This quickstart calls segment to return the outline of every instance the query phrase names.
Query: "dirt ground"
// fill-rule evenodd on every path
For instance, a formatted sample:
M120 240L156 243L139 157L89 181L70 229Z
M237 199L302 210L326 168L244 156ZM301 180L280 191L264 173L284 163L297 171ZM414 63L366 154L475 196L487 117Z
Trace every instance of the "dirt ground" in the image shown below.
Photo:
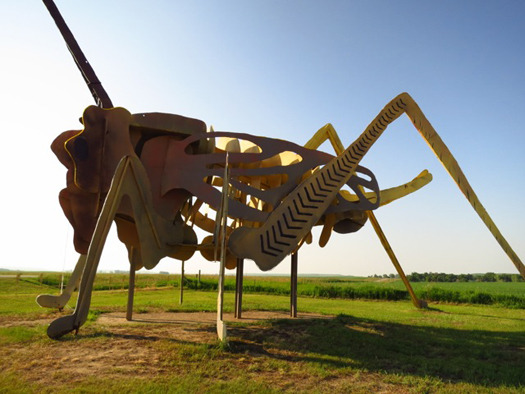
M217 319L217 312L155 312L143 314L137 313L133 315L132 321L126 321L124 313L119 312L103 313L97 320L97 323L110 326L126 324L131 325L138 323L144 323L176 325L188 325L206 323L215 324ZM271 319L283 319L290 318L290 313L274 311L242 311L242 319L236 319L233 313L224 313L223 319L226 323L233 322L254 323L260 321ZM296 319L330 318L331 316L309 313L299 313Z
M170 339L187 342L198 343L217 343L216 325L217 317L216 312L157 312L142 314L134 314L132 321L127 321L123 312L104 313L98 318L96 324L109 332L123 334L127 331L140 332L150 337L154 336L158 339ZM283 312L261 311L247 311L242 313L242 319L236 319L233 313L224 313L223 320L228 328L228 323L255 323L270 319L283 319L290 318L289 314ZM299 314L296 319L331 318L330 316L310 313Z
M285 324L279 321L268 323L268 320L290 319L288 312L244 311L242 319L235 319L232 313L224 313L224 320L228 329L229 348L225 350L217 341L216 312L165 312L152 310L145 313L135 313L131 322L126 320L124 311L101 313L95 321L89 321L82 327L77 335L69 334L58 340L47 339L45 332L47 325L62 314L57 312L33 317L0 317L0 328L23 335L12 342L0 343L0 383L10 389L19 385L26 391L50 393L59 391L67 392L73 387L100 389L109 392L128 380L133 380L132 384L167 382L176 386L189 375L192 383L199 385L195 392L205 392L207 387L220 387L220 391L227 391L231 381L242 380L240 384L291 392L348 392L350 387L352 392L473 392L484 387L469 381L443 381L439 372L435 377L400 371L398 366L384 362L388 369L367 368L367 357L361 354L362 345L357 343L347 357L332 349L330 335L321 351L304 349L300 345L312 339L303 327L313 324L319 329L333 326L334 316L304 313L299 313L296 323ZM357 338L363 338L362 333L372 335L385 344L384 331L365 321L358 324L349 321L345 323L345 330ZM486 392L507 392L506 388L513 388L514 380L507 386L504 376L500 382L501 387L489 387ZM445 346L439 345L437 349L446 354L458 355ZM323 332L317 332L313 338L325 338ZM24 331L30 335L24 340ZM30 391L21 383L31 386Z
M70 334L57 341L42 341L8 344L0 347L0 360L10 360L8 370L41 387L52 385L69 385L86 380L86 376L96 376L100 378L119 379L127 375L144 378L169 374L184 373L182 365L167 365L161 347L167 344L182 345L182 352L185 345L217 344L216 322L217 314L212 312L198 312L192 313L180 312L136 313L131 321L127 321L124 312L111 312L100 315L97 320L82 327L76 337ZM223 315L230 335L248 337L249 332L254 333L263 328L256 323L263 320L289 318L289 314L283 312L245 311L241 320L235 319L232 313ZM32 320L0 319L0 327L34 327L48 324L56 317L49 315ZM237 368L247 368L243 363L252 363L247 358L268 354L268 350L258 350L259 344L250 345L249 339L246 344L250 354L242 357L232 356L231 363L238 364ZM301 313L297 319L324 318L331 318L323 315ZM267 379L283 379L280 373ZM240 326L234 322L254 323ZM276 357L287 357L286 352ZM193 347L185 351L194 351ZM282 385L288 384L283 380Z

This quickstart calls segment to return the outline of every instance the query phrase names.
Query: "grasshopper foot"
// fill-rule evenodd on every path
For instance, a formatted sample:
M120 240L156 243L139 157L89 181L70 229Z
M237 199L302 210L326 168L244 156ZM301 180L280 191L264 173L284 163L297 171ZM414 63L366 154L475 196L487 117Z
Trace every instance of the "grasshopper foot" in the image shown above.
M76 317L73 313L73 315L64 316L52 321L47 330L47 335L52 339L57 339L61 337L66 334L78 329L76 322Z
M70 298L68 294L63 293L63 294L57 296L45 294L39 295L36 299L37 304L42 307L63 309L65 305L66 305Z
M428 308L428 304L427 301L420 299L418 299L418 308L423 309L424 309Z

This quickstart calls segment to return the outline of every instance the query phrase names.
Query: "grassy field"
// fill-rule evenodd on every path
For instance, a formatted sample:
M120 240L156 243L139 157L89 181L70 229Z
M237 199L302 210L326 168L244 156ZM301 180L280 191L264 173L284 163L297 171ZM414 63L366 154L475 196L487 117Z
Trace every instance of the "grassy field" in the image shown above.
M496 305L501 305L507 307L525 309L525 282L456 282L452 283L416 282L412 284L417 296L428 301L439 302ZM400 279L357 278L353 277L298 277L298 295L307 297L326 298L387 300L393 301L410 300L409 295ZM259 293L281 295L289 295L290 289L289 278L268 276L246 276L244 280L244 293ZM137 288L180 287L180 276L176 275L146 274L138 274L137 279ZM128 274L98 274L94 286L95 290L104 290L125 289L128 285ZM217 291L217 276L204 276L199 280L196 275L190 275L185 278L185 289ZM61 275L56 273L46 273L40 278L39 273L35 273L33 278L23 278L24 282L36 284L41 283L58 289L61 282ZM235 291L235 278L230 276L226 280L225 286L226 290ZM67 283L68 274L64 278Z
M0 383L0 392L243 392L276 392L289 391L312 392L524 392L525 388L525 309L488 305L430 303L430 309L416 310L408 300L394 301L351 299L330 299L310 296L298 297L299 319L285 319L290 299L284 295L247 293L243 299L243 311L280 311L283 318L229 321L229 345L217 343L214 324L196 319L202 311L216 311L216 292L185 290L184 305L178 305L179 289L172 287L181 278L139 275L134 307L136 321L127 323L122 319L111 322L106 316L123 316L128 298L125 290L102 290L94 292L90 318L77 336L69 335L58 341L48 339L45 333L46 325L61 313L40 308L33 302L38 293L57 293L56 287L39 284L39 278L0 279ZM451 291L490 293L496 295L523 296L523 283L440 283ZM300 278L300 286L389 286L395 289L399 282L377 282L361 279ZM248 277L244 284L285 290L289 284L285 279L270 277ZM123 286L127 281L117 276L99 275L97 285ZM226 292L226 313L233 310L233 292ZM184 312L195 312L195 322L179 321ZM146 317L162 314L162 321L153 322ZM415 283L416 291L424 290L425 283ZM63 313L71 313L72 301ZM214 279L202 277L201 284ZM159 286L163 281L170 286Z

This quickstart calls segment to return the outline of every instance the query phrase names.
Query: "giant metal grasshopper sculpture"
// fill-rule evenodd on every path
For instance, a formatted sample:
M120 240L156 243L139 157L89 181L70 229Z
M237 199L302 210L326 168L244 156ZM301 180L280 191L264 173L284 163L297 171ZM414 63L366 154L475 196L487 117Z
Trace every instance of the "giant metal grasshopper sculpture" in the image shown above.
M198 250L208 260L217 260L217 223L203 212L204 205L220 212L221 197L227 198L229 223L223 233L226 238L227 249L223 250L228 268L234 268L238 259L251 259L264 271L271 269L311 238L310 231L316 224L324 227L319 241L322 247L328 242L331 232L348 233L359 230L369 218L387 250L391 251L372 212L376 208L419 189L432 179L426 170L412 181L393 189L380 190L372 171L358 165L362 158L392 122L405 113L432 149L524 278L525 268L483 207L454 158L413 99L405 92L388 103L360 136L345 150L331 124L326 125L303 147L287 141L237 133L208 131L202 121L171 114L154 113L130 114L126 109L114 107L52 1L44 0L63 35L99 106L87 107L82 117L83 129L63 133L52 143L52 150L67 168L67 186L60 194L60 203L74 230L74 245L80 257L67 289L61 296L41 295L36 301L43 306L62 308L80 280L79 294L74 314L57 318L48 328L48 336L57 338L80 327L87 319L93 283L101 253L111 224L116 223L119 239L127 246L130 262L134 267L151 269L165 256L187 261ZM332 141L337 157L315 150L326 138ZM193 225L213 234L199 243ZM218 186L228 184L227 196L222 196ZM226 179L223 174L227 164L230 174ZM341 190L346 185L353 191Z

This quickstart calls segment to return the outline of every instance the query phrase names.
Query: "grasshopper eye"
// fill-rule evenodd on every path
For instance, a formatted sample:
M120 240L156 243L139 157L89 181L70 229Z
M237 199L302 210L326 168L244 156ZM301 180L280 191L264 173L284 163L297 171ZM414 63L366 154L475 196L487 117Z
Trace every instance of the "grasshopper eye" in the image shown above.
M74 156L76 160L83 161L87 160L89 156L89 147L88 143L85 138L81 136L74 139Z

